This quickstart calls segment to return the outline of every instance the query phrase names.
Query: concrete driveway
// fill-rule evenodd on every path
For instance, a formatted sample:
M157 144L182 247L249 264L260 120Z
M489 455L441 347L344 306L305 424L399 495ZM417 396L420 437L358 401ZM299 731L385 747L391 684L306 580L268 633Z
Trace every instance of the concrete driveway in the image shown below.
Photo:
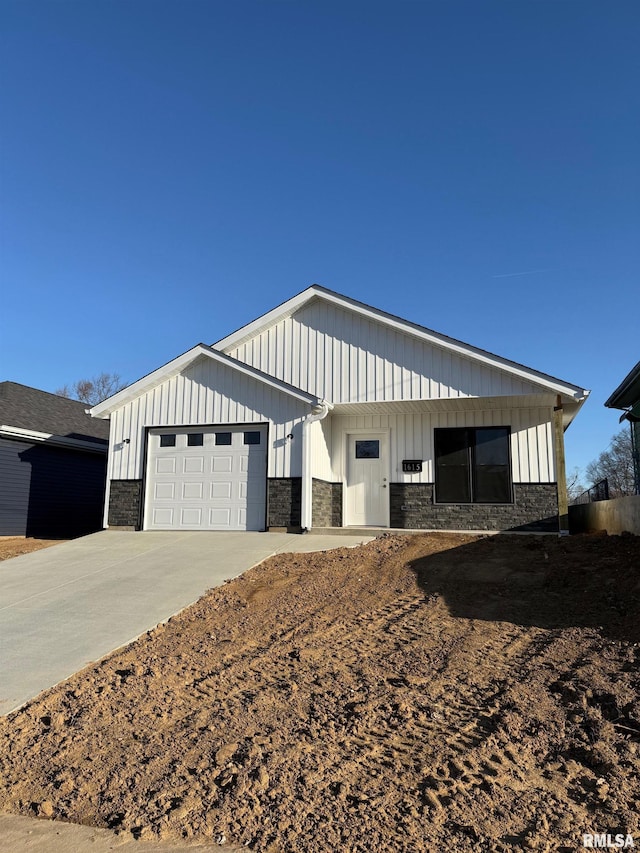
M207 590L237 576L274 553L307 552L359 544L373 538L369 536L229 532L140 532L104 531L0 563L0 716L9 713L47 689L154 627L199 598Z

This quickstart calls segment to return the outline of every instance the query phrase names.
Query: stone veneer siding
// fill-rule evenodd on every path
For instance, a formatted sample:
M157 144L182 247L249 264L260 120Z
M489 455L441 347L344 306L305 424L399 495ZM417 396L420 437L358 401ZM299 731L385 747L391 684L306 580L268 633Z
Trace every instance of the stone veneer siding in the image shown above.
M515 530L537 532L558 532L558 500L556 484L514 483L514 504L438 504L433 501L434 484L414 484L390 483L390 524L391 528L478 530Z
M301 523L301 477L292 478L268 478L268 503L267 524L268 528L277 527L275 528L300 529Z
M125 527L137 530L141 529L142 507L142 480L112 480L110 484L108 523L110 527Z
M312 523L314 527L342 527L342 483L336 482L330 482L313 478L312 483Z

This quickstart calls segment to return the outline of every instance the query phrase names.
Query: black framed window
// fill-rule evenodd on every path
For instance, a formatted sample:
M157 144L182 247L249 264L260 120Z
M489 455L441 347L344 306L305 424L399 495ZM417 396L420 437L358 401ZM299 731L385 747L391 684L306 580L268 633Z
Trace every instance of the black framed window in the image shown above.
M204 438L203 433L189 433L187 437L187 445L190 447L203 446L203 442Z
M512 503L512 487L510 457L510 429L506 427L483 427L479 428L443 428L434 430L435 450L436 501L440 503Z
M244 445L260 445L260 437L261 435L260 431L244 431Z
M215 446L228 445L232 444L232 432L216 432L215 435Z
M160 434L160 447L176 447L176 434Z

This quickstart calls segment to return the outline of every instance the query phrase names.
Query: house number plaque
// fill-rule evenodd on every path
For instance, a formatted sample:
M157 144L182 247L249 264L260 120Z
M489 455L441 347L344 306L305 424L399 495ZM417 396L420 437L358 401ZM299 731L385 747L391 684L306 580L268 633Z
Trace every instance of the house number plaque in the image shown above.
M402 460L402 469L403 473L422 473L422 460Z

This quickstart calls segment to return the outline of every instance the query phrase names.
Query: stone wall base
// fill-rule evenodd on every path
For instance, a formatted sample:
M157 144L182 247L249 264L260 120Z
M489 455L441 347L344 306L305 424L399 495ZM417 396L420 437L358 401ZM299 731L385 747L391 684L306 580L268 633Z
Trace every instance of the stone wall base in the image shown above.
M312 522L314 527L342 527L342 483L336 482L330 482L313 478L312 483Z
M423 484L390 483L390 524L391 528L420 529L481 530L505 530L535 532L558 532L558 501L556 484L514 484L514 502L510 504L434 504L434 484Z
M277 528L299 531L301 527L301 477L291 478L268 478L268 500L267 523L268 529Z
M140 530L142 525L142 480L112 480L110 486L108 520L109 527L132 530Z

